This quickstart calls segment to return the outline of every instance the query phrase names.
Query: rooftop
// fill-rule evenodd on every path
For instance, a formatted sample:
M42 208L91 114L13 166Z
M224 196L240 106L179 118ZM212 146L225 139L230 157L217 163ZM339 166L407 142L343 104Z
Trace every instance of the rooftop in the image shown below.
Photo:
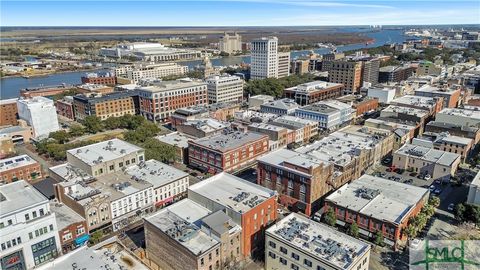
M132 153L143 151L143 149L127 142L117 139L110 139L112 140L105 141L69 150L66 152L77 158L91 166L96 165L103 162L107 162L113 160L123 157Z
M12 126L8 127L0 129L0 134L7 134L15 132L20 132L25 130L29 130L31 128L27 127L15 126Z
M156 83L152 86L141 87L137 89L141 91L154 92L161 92L175 90L179 90L187 88L203 86L206 86L207 84L206 82L195 80L176 80L174 81L164 81Z
M129 195L145 190L153 186L152 184L147 181L131 176L121 171L107 174L98 177L96 181L89 183L88 186L95 189L100 190L102 194L107 195L113 200L117 200Z
M18 181L3 185L0 185L0 219L16 211L32 206L45 203L48 203L48 199L45 197L38 191L22 179Z
M188 141L194 139L194 138L181 133L175 132L160 136L154 137L158 140L162 142L173 146L177 146L183 148L188 148Z
M449 88L441 88L427 84L419 88L420 89L415 90L415 93L420 92L426 92L436 94L447 95L451 95L456 94L454 93L460 90Z
M57 202L52 202L51 200L50 204L50 208L55 214L57 225L59 230L63 229L72 224L84 221L86 220L70 208L67 206Z
M209 118L205 118L203 119L199 119L189 120L180 125L183 126L190 126L202 131L206 133L209 133L221 130L230 127L230 123L226 122L222 122L215 119Z
M292 129L297 129L302 128L307 125L318 125L318 122L317 122L313 120L304 119L297 117L288 115L284 115L272 120L271 124L286 127Z
M16 104L16 103L18 99L19 98L13 98L11 99L1 99L0 101L0 105L15 104Z
M26 166L28 165L37 164L38 162L29 156L27 155L19 155L21 156L17 156L0 160L0 172L4 172L10 170L20 167Z
M306 92L310 93L311 92L326 90L327 90L334 87L342 86L342 84L322 81L312 81L314 82L310 82L298 85L293 87L287 88L284 90L287 91Z
M262 108L265 107L270 107L275 109L292 110L293 110L300 107L294 100L286 98L282 99L276 100L269 102L265 103L259 106Z
M270 198L275 195L274 191L252 183L230 174L222 172L222 173L213 176L189 187L189 193L193 192L218 203L239 213L246 213L257 205Z
M198 256L218 245L220 242L205 233L196 225L190 221L184 219L176 213L170 210L170 206L161 210L155 214L145 219L148 222L182 245L195 255ZM171 206L175 206L178 203L176 203Z
M237 131L233 132L225 132L221 134L213 136L201 138L193 141L195 144L199 145L218 151L222 152L226 152L237 148L248 143L252 143L257 141L265 137L269 137L267 135L259 134L260 133L248 132L244 133Z
M349 107L351 110L351 106L342 102L341 102L334 100L325 100L327 101L322 101L309 105L299 108L299 110L312 111L324 114L332 114L337 112L340 110L348 109Z
M435 106L436 102L435 98L429 97L407 95L400 97L398 97L391 101L391 104L400 105L398 106L405 105L411 105L419 107L431 109Z
M391 105L381 111L381 115L383 111L384 112L394 113L403 114L414 116L419 118L423 118L427 116L428 114L429 113L425 110L413 108L405 107L395 105Z
M287 165L291 164L297 167L309 169L311 168L313 169L319 166L325 166L329 164L312 156L305 154L299 153L291 150L285 149L280 149L258 158L258 161L263 163L270 164L277 167L281 167L284 169L292 171L298 174L309 176L309 174L299 170L294 169L294 167Z
M473 110L454 108L445 108L438 113L439 114L443 114L459 116L472 118L478 120L480 120L480 110Z
M326 198L326 202L332 202L341 207L381 220L396 224L400 224L409 213L429 192L427 189L407 184L369 175L362 175L360 178L344 185Z
M148 182L153 185L154 188L160 187L170 183L186 177L188 178L189 174L182 171L173 167L163 163L152 159L129 167L125 171L126 174L131 175L133 179L139 179Z
M232 220L227 214L222 211L218 211L213 213L207 216L202 219L202 225L209 228L210 229L214 232L220 235L221 235L227 232L231 233L242 230L241 229L241 227Z
M17 101L17 102L22 103L26 105L46 104L53 104L53 100L50 99L42 96L33 96L35 97L27 98L19 98Z
M349 269L370 250L370 245L362 241L349 236L323 224L311 220L295 213L290 214L267 229L266 233L287 242L313 257L332 267L332 269Z
M460 155L453 153L443 151L425 147L409 144L405 144L399 149L394 153L401 154L420 159L445 166L451 166L456 160L460 158Z

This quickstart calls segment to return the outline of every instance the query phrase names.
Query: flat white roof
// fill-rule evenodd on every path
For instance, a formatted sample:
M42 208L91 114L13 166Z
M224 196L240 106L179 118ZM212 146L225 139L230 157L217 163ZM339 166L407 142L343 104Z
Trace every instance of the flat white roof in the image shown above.
M445 166L451 166L456 160L460 158L460 155L453 153L443 151L425 147L409 144L405 144L399 149L394 154L400 154L416 158Z
M185 134L183 134L176 132L174 132L161 136L154 137L158 140L166 144L183 148L188 148L188 141L196 138L192 137L191 137Z
M38 162L26 154L13 157L0 160L0 172L4 172L13 169L29 165L35 164Z
M480 120L480 110L473 110L454 108L445 108L438 113L439 114L443 114L459 116L471 118L478 120Z
M331 269L350 269L357 261L362 260L364 256L370 249L370 245L362 241L349 236L321 223L316 222L296 213L292 213L267 229L266 234L282 240L313 257L332 267Z
M110 139L112 140L105 141L69 150L67 152L91 166L101 162L105 162L117 159L138 151L143 151L143 149L132 144L118 139Z
M35 205L43 203L48 203L48 199L39 192L39 191L23 180L18 181L14 182L0 186L0 217L2 217L10 214L13 212Z
M337 205L345 208L379 220L382 220L396 224L400 224L407 215L416 205L429 191L423 188L369 175L362 175L360 178L344 185L326 198L327 202L332 202Z
M194 192L206 198L216 202L239 213L246 213L257 205L268 199L276 194L275 191L266 188L247 181L233 175L223 172L213 176L189 187L189 191Z
M173 182L177 181L186 177L188 178L189 174L182 171L173 167L163 163L156 160L151 159L143 163L136 164L129 167L125 170L126 174L130 175L136 179L140 179L148 182L153 185L154 188L157 188Z

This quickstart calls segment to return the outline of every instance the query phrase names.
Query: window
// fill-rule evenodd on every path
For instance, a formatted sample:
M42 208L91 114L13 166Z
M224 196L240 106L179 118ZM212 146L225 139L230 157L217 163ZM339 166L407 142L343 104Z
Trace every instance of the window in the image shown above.
M29 232L29 239L33 239L33 233L31 232Z
M276 248L276 243L275 243L271 241L269 241L269 246L273 248Z
M41 217L42 216L44 215L44 209L40 209L39 212Z
M110 165L109 168L110 170L114 170L114 165Z
M292 252L291 257L295 259L295 260L299 260L299 255L295 253Z
M279 261L284 265L288 264L287 263L287 260L281 257L280 256Z
M26 214L25 215L25 219L27 222L30 218L28 213Z
M269 252L269 257L273 258L274 260L276 258L276 254L272 252Z
M204 267L204 258L201 258L200 262L202 267L203 265Z
M51 224L49 225L50 231L53 231L53 224Z
M312 265L312 262L306 259L304 259L304 264L309 267L313 266Z
M291 269L295 270L299 270L299 267L296 265L292 263L291 265Z
M285 254L287 254L287 249L283 247L280 247L280 251Z
M317 270L324 270L326 269L320 266L317 266Z

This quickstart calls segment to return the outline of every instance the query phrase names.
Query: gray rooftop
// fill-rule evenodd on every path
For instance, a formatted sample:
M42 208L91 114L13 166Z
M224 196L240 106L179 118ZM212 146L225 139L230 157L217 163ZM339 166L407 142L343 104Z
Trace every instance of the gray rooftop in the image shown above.
M351 108L351 106L347 104L334 100L325 100L327 101L322 101L309 105L299 108L299 110L310 111L317 112L323 114L332 114L337 112L340 110Z
M244 133L237 131L233 132L226 132L222 134L217 135L198 139L193 141L196 144L222 152L226 152L237 148L242 145L255 142L265 137L269 137L266 135L252 132L248 132Z
M222 211L217 211L207 216L202 219L202 225L209 228L210 229L219 236L225 233L231 233L242 230L241 229L241 227L232 220L227 214Z
M198 87L205 86L206 88L207 83L202 81L194 80L188 81L190 80L176 80L174 81L168 81L158 82L153 86L140 87L140 88L136 89L140 91L152 92L156 93L157 92L161 92L175 90L179 90L187 88Z
M392 104L401 106L402 105L406 105L417 106L417 107L430 109L434 107L436 103L435 98L431 97L415 96L410 95L406 95L401 97L396 98L390 102Z
M438 113L439 114L454 115L458 116L467 117L480 121L480 110L473 110L454 108L445 108Z
M445 166L451 166L456 160L460 158L460 155L453 153L443 151L425 147L409 144L405 144L399 149L394 154L401 154L412 157L427 161L433 163L439 164Z
M331 163L325 162L314 157L309 155L296 152L291 150L285 149L280 149L258 158L258 161L263 163L272 165L276 167L280 167L283 169L288 170L294 172L298 174L309 176L310 175L300 170L296 170L290 166L287 168L286 164L291 164L297 166L301 168L315 168L319 166L325 166Z
M0 160L0 172L4 172L13 169L29 165L35 164L38 162L34 160L34 159L27 155L19 155L21 156L17 156Z
M143 149L132 144L118 139L113 139L105 141L73 149L67 151L67 152L91 166L95 165L101 162L106 162L117 159L136 152L143 151Z
M337 87L342 85L343 84L321 81L312 81L314 82L309 82L285 89L285 90L289 91L306 92L313 92L318 91L327 90L333 87Z
M103 194L109 195L112 200L116 200L135 193L143 191L153 186L152 184L146 181L140 179L133 181L131 176L121 171L103 175L102 175L97 178L97 181L89 183L88 186L101 191L102 195Z
M283 99L276 100L269 102L265 103L259 106L262 107L260 108L267 107L275 109L292 110L299 108L299 106L294 100L285 98Z
M20 132L25 130L29 130L31 128L26 127L16 126L10 126L12 127L8 127L0 129L0 134L7 134L15 132Z
M154 189L168 184L179 180L184 178L188 178L189 174L182 171L173 167L163 163L156 160L151 159L151 160L130 166L125 171L126 174L131 175L135 179L140 179L144 181L148 182L153 185Z
M424 196L430 192L427 189L368 175L362 175L360 178L344 185L326 198L327 202L332 202L339 206L377 219L382 220L396 224L400 224L409 213Z
M63 229L72 224L79 222L85 221L85 219L78 214L73 210L67 206L57 202L50 202L50 208L55 214L57 225L59 230Z
M41 204L48 203L48 199L45 197L37 190L23 180L18 181L14 182L0 186L0 217L2 218L11 214L16 211L20 211L26 208Z
M247 212L259 204L275 195L275 191L266 188L252 183L230 174L222 172L222 173L213 176L189 187L189 193L193 192L233 210L234 212L243 213Z
M354 238L325 225L311 220L301 215L292 213L267 229L266 234L285 241L313 257L328 265L333 269L351 269L370 249L370 245L360 240Z
M176 132L175 132L160 136L154 137L158 140L166 144L179 147L182 148L188 148L188 141L194 139L194 138L184 134Z
M195 255L199 256L207 251L220 244L220 242L205 233L196 225L190 221L184 219L180 216L173 212L168 207L161 210L155 214L145 219L148 222L182 245Z

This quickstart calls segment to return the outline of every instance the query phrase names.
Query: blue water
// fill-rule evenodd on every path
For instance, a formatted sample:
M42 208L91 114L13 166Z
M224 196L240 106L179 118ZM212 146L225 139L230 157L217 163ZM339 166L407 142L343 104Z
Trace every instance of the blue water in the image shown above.
M18 97L20 90L28 87L32 87L52 85L58 85L63 83L68 84L81 84L81 77L87 72L83 71L79 72L72 72L52 74L53 75L38 77L34 77L27 79L21 77L5 78L0 80L0 99L5 99ZM376 32L372 32L368 29L361 29L349 28L348 31L362 32L368 37L375 39L375 42L367 45L363 43L359 44L354 44L336 47L339 52L364 48L375 47L381 46L387 43L400 43L406 40L406 36L403 35L403 31L399 30L383 30ZM211 61L214 66L225 66L236 65L242 63L250 63L250 56L244 56L240 57L228 57L212 59ZM291 53L291 58L293 59L303 55L307 55L311 52L308 50L304 51L295 51ZM201 60L181 62L182 65L186 65L192 68L201 64ZM314 52L320 54L325 54L331 51L327 48L314 49Z

